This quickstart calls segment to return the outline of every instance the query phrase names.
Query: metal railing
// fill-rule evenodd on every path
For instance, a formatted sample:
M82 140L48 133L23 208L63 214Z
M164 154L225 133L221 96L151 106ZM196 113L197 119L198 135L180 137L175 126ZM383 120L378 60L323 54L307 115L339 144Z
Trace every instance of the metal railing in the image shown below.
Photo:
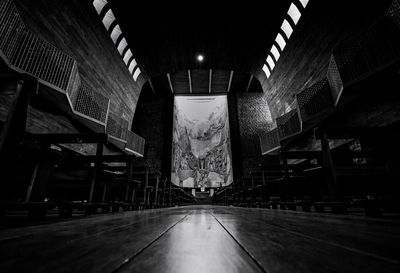
M72 86L71 80L74 78L72 74L74 65L76 65L76 61L70 56L45 40L27 28L22 20L14 3L10 0L4 0L0 5L0 48L4 56L10 64L18 69L23 71L36 77L43 81L66 91Z
M281 146L280 147L279 133L278 128L275 128L270 131L265 132L265 133L260 136L260 143L262 154L263 155L270 153L280 148Z
M299 114L297 109L294 109L276 119L279 135L280 140L287 138L296 134L300 133L302 129L302 124L300 119Z
M321 113L327 111L325 110L331 109L334 105L331 88L329 86L327 78L324 79L314 84L310 87L305 89L296 95L296 99L300 110L301 121L304 122Z
M387 14L391 20L393 20L398 27L400 28L400 0L394 0L391 5L388 11L388 14Z
M81 84L77 92L75 98L76 96L75 102L73 105L74 110L85 115L103 123L104 125L106 122L108 105L110 100L98 92L96 92L91 88L85 84Z
M127 137L126 150L129 150L127 151L132 152L139 156L143 157L144 156L145 140L145 139L138 135L128 130L127 133Z
M109 114L107 120L106 133L113 137L123 141L126 142L127 138L128 125L129 123L127 120L114 114L110 113Z
M364 32L358 36L348 41L341 43L334 51L329 65L327 78L328 78L336 105L339 100L344 88L371 75L384 68L392 64L400 59L400 29L395 25L391 19L385 17Z

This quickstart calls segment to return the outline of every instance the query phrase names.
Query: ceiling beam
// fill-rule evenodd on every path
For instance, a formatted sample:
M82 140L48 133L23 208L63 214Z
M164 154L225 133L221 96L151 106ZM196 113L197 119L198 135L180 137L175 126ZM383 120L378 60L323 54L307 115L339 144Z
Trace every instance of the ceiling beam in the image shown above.
M188 74L189 86L189 90L192 95L192 85L191 76L191 72L192 71L188 70Z
M174 92L171 80L170 75L171 74L167 73L167 77L170 89L171 89L172 94L174 94Z
M233 70L231 71L230 72L230 76L227 89L227 94L230 90L232 81L234 72Z
M209 72L209 94L211 94L212 79L212 69L210 69Z
M254 76L253 75L252 73L250 76L250 78L248 84L246 88L246 92L248 92L252 82Z

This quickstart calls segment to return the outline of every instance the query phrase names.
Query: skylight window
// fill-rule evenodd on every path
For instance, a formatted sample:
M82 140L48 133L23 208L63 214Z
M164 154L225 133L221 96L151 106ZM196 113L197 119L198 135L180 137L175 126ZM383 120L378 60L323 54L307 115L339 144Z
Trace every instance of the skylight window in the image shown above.
M111 25L115 20L115 17L113 13L110 8L106 14L105 15L102 21L107 31L108 31Z
M276 38L275 41L279 46L281 50L282 51L283 51L286 45L285 39L283 37L280 33L278 33Z
M267 65L264 64L262 70L263 68L264 73L265 73L267 78L269 78L271 74L267 66Z
M282 30L285 34L288 39L289 39L293 31L293 30L289 22L285 19L284 20L281 27Z
M292 19L295 25L297 24L301 16L301 14L297 7L292 3L290 6L289 11L288 9L288 14Z
M133 76L134 81L136 81L141 72L142 71L138 68L137 68Z
M269 55L266 60L270 67L271 71L274 69L275 64L271 56Z
M128 63L132 56L133 55L130 49L128 49L125 54L123 58L124 61L127 66L128 64Z
M95 8L98 14L100 15L100 14L104 7L107 3L107 1L105 0L94 0L93 5Z
M137 64L135 60L136 59L133 59L130 64L128 69L132 75L134 68L135 68Z
M275 58L276 62L277 62L280 56L280 54L278 50L274 44L271 49L271 52Z
M123 39L119 42L119 44L117 48L120 54L121 55L122 55L124 51L127 46L127 42L125 38L121 38Z
M300 0L301 5L302 3L302 5L304 9L307 5L309 1L310 0Z
M116 25L113 29L111 34L110 36L114 43L114 45L122 33L122 31L120 29L119 25Z

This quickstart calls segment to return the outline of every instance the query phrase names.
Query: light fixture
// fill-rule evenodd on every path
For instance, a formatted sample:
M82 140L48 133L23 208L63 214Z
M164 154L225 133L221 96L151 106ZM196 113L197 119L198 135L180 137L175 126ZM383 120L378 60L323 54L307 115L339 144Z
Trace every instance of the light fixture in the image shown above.
M204 55L202 54L198 54L196 58L198 62L203 62L204 58Z

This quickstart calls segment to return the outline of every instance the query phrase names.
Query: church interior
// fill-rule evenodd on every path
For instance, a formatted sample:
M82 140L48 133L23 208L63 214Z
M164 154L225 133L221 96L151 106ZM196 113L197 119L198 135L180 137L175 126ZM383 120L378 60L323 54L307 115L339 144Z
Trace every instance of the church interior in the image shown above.
M361 1L275 0L239 3L163 3L108 0L0 0L0 272L277 272L400 272L400 0Z

